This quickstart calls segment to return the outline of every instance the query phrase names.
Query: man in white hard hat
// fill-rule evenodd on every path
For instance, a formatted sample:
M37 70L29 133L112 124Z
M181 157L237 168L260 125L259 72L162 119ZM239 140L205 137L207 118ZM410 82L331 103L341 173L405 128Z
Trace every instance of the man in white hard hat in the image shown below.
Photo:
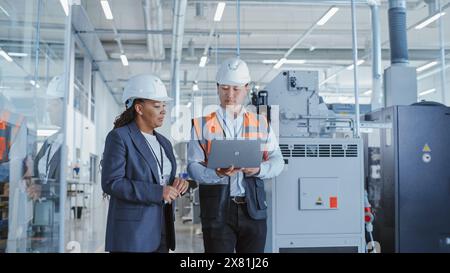
M175 250L174 216L172 202L188 190L188 182L183 179L176 177L177 166L172 146L169 140L155 130L163 125L163 121L166 113L166 102L172 100L167 95L166 88L160 79L153 75L138 75L129 80L124 90L123 101L127 108L115 121L113 130L109 132L105 142L102 164L102 189L110 198L107 223L105 250L112 252L158 252L167 253L170 249Z
M59 201L61 180L60 182L61 167L61 159L63 138L64 136L61 130L63 126L63 119L65 88L65 75L57 75L51 79L47 87L44 97L46 104L46 112L50 125L57 127L57 131L48 137L43 143L34 160L34 174L38 179L34 180L36 184L33 184L31 192L35 201L34 208L37 212L34 221L36 223L41 223L45 222L48 216L45 212L52 211L59 213L60 209L60 205ZM41 236L43 231L52 233L58 230L57 226L49 227L36 225L33 230L36 236Z
M217 73L217 86L220 103L220 109L201 118L193 119L192 137L188 149L188 172L191 177L200 184L200 197L202 226L205 252L248 253L260 253L264 251L267 228L266 220L267 216L267 206L265 198L264 183L263 179L268 179L276 176L283 170L284 162L274 134L266 119L246 110L243 104L249 92L248 84L251 80L248 68L245 62L238 58L231 58L223 62ZM263 161L259 168L236 169L232 166L226 169L210 169L205 166L211 151L211 139L244 139L256 137L271 148L263 151Z

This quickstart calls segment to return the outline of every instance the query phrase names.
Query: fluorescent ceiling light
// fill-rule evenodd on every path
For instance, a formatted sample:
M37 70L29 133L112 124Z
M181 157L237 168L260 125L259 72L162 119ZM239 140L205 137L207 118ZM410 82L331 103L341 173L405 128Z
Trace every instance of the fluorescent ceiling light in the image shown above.
M0 49L0 56L2 56L6 61L10 62L14 61L13 60L4 50Z
M423 96L434 92L437 90L434 88L427 90L419 93L419 96Z
M8 55L14 57L26 57L29 55L26 53L12 52L8 52Z
M427 19L416 26L416 27L414 28L419 30L427 26L438 19L446 14L445 12L440 12Z
M307 61L303 60L286 60L286 62L284 63L289 64L303 64Z
M317 25L322 26L326 24L329 19L336 14L339 9L340 8L335 7L331 7L323 17L316 23Z
M57 132L59 131L55 129L38 129L37 132L37 136L42 137L47 137L52 135L56 133Z
M304 60L287 60L287 59L282 63L289 64L303 64L307 62ZM262 63L267 64L275 64L279 62L279 60L272 60L268 59L270 60L263 60Z
M106 19L111 20L113 20L113 15L108 1L106 0L101 0L101 5L103 9Z
M272 67L275 69L279 69L287 60L286 58L282 58Z
M70 0L61 0L59 1L63 9L66 16L70 15L69 14L69 3L68 1Z
M274 64L278 62L278 60L263 60L262 63L267 64Z
M358 61L357 62L357 66L358 66L364 63L366 61L364 60L360 60ZM353 70L354 68L354 64L353 64L349 66L345 69L349 70Z
M195 91L199 91L199 87L197 83L194 83L192 87L192 90Z
M199 67L205 67L207 60L207 56L202 56L199 64Z
M217 22L221 20L226 4L225 2L219 2L217 6L216 13L215 11L214 21Z
M125 54L121 54L120 56L123 66L127 66L129 65L128 60Z
M0 5L0 10L6 15L9 17L10 17L9 13L1 6Z
M438 62L437 61L433 61L433 62L428 63L417 68L416 70L417 72L421 72L434 66L438 64Z

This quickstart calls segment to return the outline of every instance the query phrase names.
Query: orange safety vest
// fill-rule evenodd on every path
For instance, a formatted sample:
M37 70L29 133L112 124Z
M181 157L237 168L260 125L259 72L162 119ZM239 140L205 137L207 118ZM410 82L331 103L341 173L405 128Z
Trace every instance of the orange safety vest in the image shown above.
M9 161L9 156L8 156L10 148L23 120L23 116L21 115L12 114L8 111L4 110L0 115L0 163L3 163Z
M213 112L206 116L197 118L192 120L197 139L205 155L205 163L206 165L211 149L211 143L213 139L224 139L224 131L217 117L217 112ZM267 149L267 144L269 128L267 121L264 116L258 115L252 112L246 112L244 115L243 128L243 132L242 136L246 139L259 139L264 143L263 156L263 161L267 161L269 157Z

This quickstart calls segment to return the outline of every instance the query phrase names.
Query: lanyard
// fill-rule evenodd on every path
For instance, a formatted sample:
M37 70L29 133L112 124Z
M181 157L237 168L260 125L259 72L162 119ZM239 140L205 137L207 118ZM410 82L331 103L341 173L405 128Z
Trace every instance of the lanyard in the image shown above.
M160 170L160 175L162 180L164 180L163 173L164 162L163 159L163 152L161 144L158 141L160 149L161 161L159 160L154 151L151 145L148 140L144 137L150 148L152 153L157 161L158 167Z
M226 122L226 110L223 110L222 113L222 120L223 124L228 130L231 134L231 131ZM239 133L242 129L243 128L243 124L241 124L241 128L240 126L239 130L235 130L237 129L235 125L234 127L235 131L234 132L234 138L238 138L237 137ZM224 128L222 128L224 136L225 139L226 137L226 132ZM235 120L236 121L237 117Z

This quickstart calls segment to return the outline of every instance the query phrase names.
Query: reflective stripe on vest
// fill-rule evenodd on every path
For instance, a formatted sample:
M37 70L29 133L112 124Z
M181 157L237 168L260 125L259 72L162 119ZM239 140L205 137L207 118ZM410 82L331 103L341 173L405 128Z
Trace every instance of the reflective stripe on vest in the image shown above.
M205 155L205 163L207 162L211 149L211 143L213 139L224 139L223 128L218 120L216 112L215 112L203 117L193 119L193 124L196 134L197 139ZM242 136L246 139L260 139L264 144L263 161L267 161L269 157L268 155L267 146L268 133L269 129L266 119L262 116L258 116L251 112L246 112L244 115L243 131Z

